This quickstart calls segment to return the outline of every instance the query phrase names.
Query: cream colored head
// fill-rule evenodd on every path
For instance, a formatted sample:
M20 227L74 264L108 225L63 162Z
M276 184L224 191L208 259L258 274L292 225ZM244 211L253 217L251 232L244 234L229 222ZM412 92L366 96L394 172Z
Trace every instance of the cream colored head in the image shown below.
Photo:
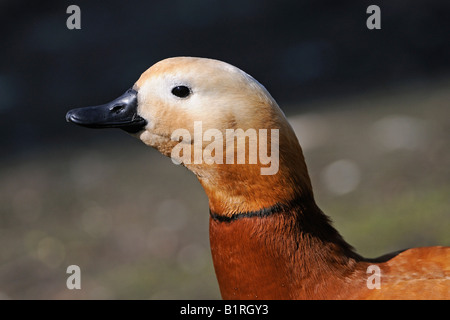
M235 67L220 61L201 58L179 57L164 60L155 64L144 73L132 88L114 100L103 105L72 109L67 112L66 120L81 126L92 128L120 128L134 135L166 156L174 156L179 149L183 164L196 175L207 193L212 211L227 215L266 208L278 203L302 197L312 197L311 186L300 146L294 132L277 104L264 87L249 75ZM197 125L201 124L200 133Z
M305 180L309 186L309 180L303 162L303 157L296 136L276 102L262 85L249 75L232 65L212 59L185 57L178 57L164 60L157 63L144 72L133 87L138 93L138 115L148 121L145 129L135 134L145 143L170 157L172 149L180 142L171 138L173 132L179 128L187 129L194 137L194 122L201 121L203 131L210 129L217 129L225 133L225 129L262 129L279 129L279 138L280 164L285 167L273 177L262 177L259 171L259 165L232 165L222 166L203 164L202 165L185 165L198 176L210 198L220 198L219 202L249 203L244 199L249 196L256 197L255 193L263 184L268 188L274 184L290 184L294 181ZM173 88L182 86L190 89L184 97L178 97L173 92ZM294 166L301 166L302 177L297 180ZM242 208L250 210L255 206ZM294 195L282 195L289 198ZM260 195L263 203L264 195Z
M201 58L183 57L165 59L157 63L144 72L136 83L135 88L138 92L138 114L147 120L148 124L145 131L139 134L139 138L145 143L156 148L168 156L172 144L166 145L173 131L179 128L186 128L193 134L194 121L202 121L204 131L211 128L222 130L236 128L270 128L284 116L273 99L263 86L246 73L231 65L217 60ZM173 94L172 89L178 86L189 87L190 93L187 97L181 98Z

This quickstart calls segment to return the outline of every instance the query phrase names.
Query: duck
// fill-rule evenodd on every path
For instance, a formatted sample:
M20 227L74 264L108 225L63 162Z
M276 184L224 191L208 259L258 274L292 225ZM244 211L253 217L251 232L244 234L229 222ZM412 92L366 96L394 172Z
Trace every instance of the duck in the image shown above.
M331 220L316 204L310 179L301 146L294 131L280 107L264 86L251 76L235 66L215 59L191 57L173 57L157 62L144 72L131 88L118 98L103 105L72 109L66 113L66 121L89 128L120 128L189 170L196 176L208 197L210 249L222 299L253 299L282 300L315 299L450 299L450 247L442 246L410 248L387 254L377 258L365 258L358 254L333 226ZM238 148L239 142L246 142L242 148Z

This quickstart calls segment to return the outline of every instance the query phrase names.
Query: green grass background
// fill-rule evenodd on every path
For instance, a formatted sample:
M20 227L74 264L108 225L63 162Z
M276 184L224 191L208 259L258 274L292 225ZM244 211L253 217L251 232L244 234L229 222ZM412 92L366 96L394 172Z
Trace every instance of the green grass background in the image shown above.
M34 152L2 158L0 164L0 299L220 299L209 249L207 199L195 176L123 132L92 131L92 135L121 135L116 142L102 139L85 145L73 145L70 140L54 148L33 148ZM392 251L415 246L450 245L450 82L442 81L434 84L416 83L340 99L324 99L301 105L303 113L288 116L301 141L305 143L304 151L318 204L331 218L346 240L363 256L374 257ZM325 170L332 162L345 158L357 166L359 174L358 184L351 191L340 195L330 191L324 178ZM393 117L411 120L414 125L403 132L399 129L398 134L412 135L414 143L410 147L386 149L375 124L384 119ZM66 285L66 267L73 264L81 266L82 290L67 290Z

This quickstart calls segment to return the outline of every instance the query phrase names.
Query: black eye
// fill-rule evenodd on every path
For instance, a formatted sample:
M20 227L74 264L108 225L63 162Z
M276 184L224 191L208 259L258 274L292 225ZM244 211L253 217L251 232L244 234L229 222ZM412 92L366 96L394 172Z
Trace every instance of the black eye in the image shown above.
M188 96L191 92L191 91L188 87L184 86L177 86L173 88L171 92L176 96L182 98L184 98Z

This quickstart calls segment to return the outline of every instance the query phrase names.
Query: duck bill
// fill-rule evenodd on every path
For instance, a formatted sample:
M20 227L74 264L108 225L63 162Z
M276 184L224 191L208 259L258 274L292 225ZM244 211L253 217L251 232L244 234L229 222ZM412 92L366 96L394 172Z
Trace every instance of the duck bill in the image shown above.
M131 133L142 131L148 122L137 114L137 91L133 89L129 89L122 95L116 99L108 103L103 105L86 107L73 109L67 112L66 116L66 120L81 126L92 128L119 128Z

